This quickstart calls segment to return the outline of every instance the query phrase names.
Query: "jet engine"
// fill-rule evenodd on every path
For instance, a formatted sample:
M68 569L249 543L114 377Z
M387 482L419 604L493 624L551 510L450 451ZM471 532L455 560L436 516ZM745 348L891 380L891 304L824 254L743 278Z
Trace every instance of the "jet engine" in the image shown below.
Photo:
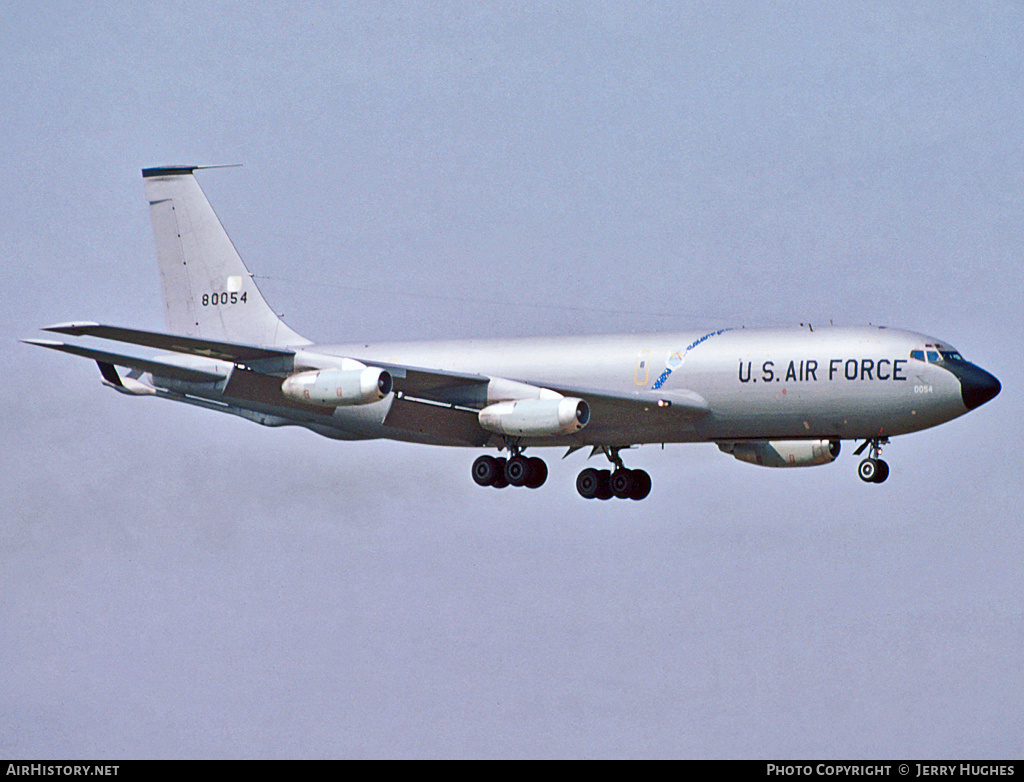
M352 361L358 368L332 368L300 372L286 378L281 385L282 394L296 401L329 406L346 406L367 404L381 400L391 392L393 384L391 373L379 368L366 366Z
M831 463L840 453L841 444L839 440L823 440L760 441L718 442L718 446L723 452L731 454L738 460L765 467L799 467L821 465Z
M483 429L499 434L517 436L552 436L570 434L580 430L588 423L590 414L589 407L584 400L572 396L552 399L526 399L500 402L483 408L477 416Z

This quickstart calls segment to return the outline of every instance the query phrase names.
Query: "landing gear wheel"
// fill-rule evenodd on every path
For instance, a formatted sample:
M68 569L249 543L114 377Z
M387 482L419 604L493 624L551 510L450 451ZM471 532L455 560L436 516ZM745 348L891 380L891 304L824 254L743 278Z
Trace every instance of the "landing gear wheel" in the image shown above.
M612 493L616 498L623 499L630 497L635 483L634 471L624 468L615 470L610 476L609 485Z
M592 468L587 468L580 472L577 478L576 483L577 492L585 499L592 499L597 497L600 485L600 478L597 470Z
M530 468L529 461L525 456L517 455L508 459L504 471L505 477L510 485L518 487L526 485L530 474Z
M599 488L595 498L602 500L607 500L612 498L613 494L610 483L611 474L610 470L607 469L598 471Z
M889 475L889 465L879 457L883 446L889 443L887 438L876 437L868 439L853 453L858 455L868 448L868 457L861 462L858 468L858 474L863 481L873 483L884 483Z
M863 460L858 467L858 473L860 478L866 483L877 482L877 477L880 472L880 460L869 458ZM886 476L888 471L886 467Z
M475 460L472 467L472 475L475 482L481 486L492 486L498 474L497 458L487 455L482 455Z
M633 485L629 497L637 501L645 499L650 493L652 486L652 482L648 473L642 469L633 470Z
M880 484L884 482L889 477L889 465L883 460L878 459L876 473L873 482Z
M548 474L548 469L545 462L541 459L537 457L528 458L528 476L525 485L529 488L533 489L538 488L546 481Z
M497 474L494 481L491 485L495 488L501 489L507 487L509 484L506 474L506 458L500 457L495 459L496 464Z

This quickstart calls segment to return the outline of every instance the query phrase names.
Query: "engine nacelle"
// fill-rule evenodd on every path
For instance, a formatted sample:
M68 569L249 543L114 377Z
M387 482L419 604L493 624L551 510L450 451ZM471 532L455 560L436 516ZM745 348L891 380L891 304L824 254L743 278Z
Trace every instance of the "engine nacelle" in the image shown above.
M738 460L765 467L801 467L821 465L831 463L840 453L841 444L839 440L796 440L792 441L755 441L721 442L717 445L723 452L731 454Z
M588 423L590 414L589 407L584 400L570 396L551 399L525 399L501 402L487 406L479 412L478 417L481 426L488 431L504 435L533 437L571 434L580 430Z
M283 381L281 389L285 396L296 401L327 406L346 406L368 404L381 400L391 392L393 385L392 376L385 370L360 364L357 368L333 368L305 371L290 376Z

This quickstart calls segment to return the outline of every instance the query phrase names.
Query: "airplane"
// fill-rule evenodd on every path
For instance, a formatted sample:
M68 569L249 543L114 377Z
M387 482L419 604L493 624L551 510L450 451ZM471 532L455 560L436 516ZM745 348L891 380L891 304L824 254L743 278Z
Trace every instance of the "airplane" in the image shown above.
M926 429L958 417L996 397L1002 387L994 375L965 360L953 345L922 334L881 326L840 327L734 328L659 334L314 345L287 326L264 299L193 174L205 166L170 166L141 170L154 232L168 332L155 332L88 322L61 323L43 330L69 336L95 338L159 351L150 359L47 338L22 341L95 360L105 385L129 396L153 396L233 414L269 427L298 426L336 440L384 439L489 450L472 464L472 479L481 486L537 488L547 481L547 464L526 449L558 447L607 457L612 469L583 468L575 483L584 499L644 499L652 489L648 472L624 466L621 452L642 444L710 442L742 462L773 468L825 465L838 458L842 440L863 441L853 454L868 452L857 469L864 483L884 483L890 470L879 454L891 437Z

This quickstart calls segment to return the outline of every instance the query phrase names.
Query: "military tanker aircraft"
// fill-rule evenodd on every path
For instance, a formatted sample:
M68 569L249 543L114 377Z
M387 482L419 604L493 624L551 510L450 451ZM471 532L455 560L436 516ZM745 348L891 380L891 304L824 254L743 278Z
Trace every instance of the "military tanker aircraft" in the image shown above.
M621 452L641 444L711 442L741 461L772 468L824 465L837 458L842 440L860 441L859 477L868 484L885 482L890 470L878 454L891 437L932 427L962 415L998 395L1001 385L993 375L964 359L953 345L923 334L879 326L716 329L662 334L315 345L288 327L266 303L195 178L199 166L144 168L142 175L154 232L166 313L167 334L83 321L56 325L44 330L70 336L108 340L158 351L148 359L74 342L34 339L25 342L96 360L105 385L127 395L154 396L234 414L266 426L299 426L337 440L384 439L495 450L508 456L481 455L473 464L472 477L481 487L541 486L549 474L544 460L524 453L544 446L606 455L612 469L583 469L575 483L583 498L643 500L652 488L648 472L624 467Z

